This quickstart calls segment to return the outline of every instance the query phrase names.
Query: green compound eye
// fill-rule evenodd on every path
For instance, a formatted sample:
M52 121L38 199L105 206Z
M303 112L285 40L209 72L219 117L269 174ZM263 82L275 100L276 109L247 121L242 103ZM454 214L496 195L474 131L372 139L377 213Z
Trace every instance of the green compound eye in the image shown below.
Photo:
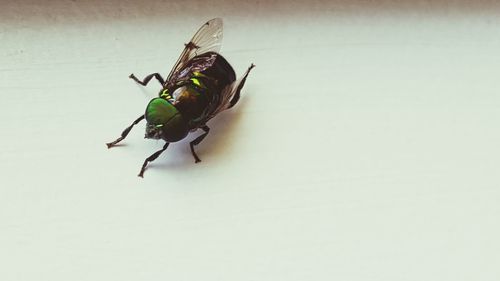
M171 104L163 98L156 98L151 100L146 109L145 116L148 124L157 125L164 125L173 117L180 112Z
M147 129L146 138L161 138L169 142L174 142L182 139L188 134L189 130L187 122L176 108L169 102L162 98L156 98L151 100L146 109L146 119L148 124Z

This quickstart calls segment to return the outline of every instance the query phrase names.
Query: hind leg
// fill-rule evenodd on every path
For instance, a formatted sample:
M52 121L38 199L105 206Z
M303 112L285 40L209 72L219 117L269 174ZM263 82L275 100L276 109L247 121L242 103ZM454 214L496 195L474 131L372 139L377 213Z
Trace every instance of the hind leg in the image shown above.
M235 93L232 99L231 99L229 108L233 107L238 101L240 97L240 92L243 87L250 72L250 71L256 66L252 63L250 67L247 70L237 85L237 88Z

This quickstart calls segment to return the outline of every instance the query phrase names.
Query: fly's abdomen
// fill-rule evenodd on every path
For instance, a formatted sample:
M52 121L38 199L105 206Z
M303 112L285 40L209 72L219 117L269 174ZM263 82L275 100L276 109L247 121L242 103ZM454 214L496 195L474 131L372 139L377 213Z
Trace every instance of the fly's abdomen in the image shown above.
M219 54L216 54L216 58L212 65L208 68L201 72L205 76L210 79L203 79L204 81L207 80L206 82L208 88L212 88L216 92L221 92L223 88L231 83L236 80L236 76L234 70L224 57ZM198 56L200 57L205 56L212 53L209 53Z
M208 52L195 57L191 61L187 63L186 68L191 70L182 81L178 83L176 88L170 90L159 96L170 101L187 120L198 120L203 117L208 106L220 103L221 99L221 94L224 88L234 82L236 78L235 72L224 57L216 53ZM213 61L209 67L206 66L207 61Z
M211 52L205 53L195 57L188 63L186 67L192 70L190 78L195 78L199 80L211 94L218 94L228 85L237 79L234 70L224 57L217 53ZM207 67L207 62L210 62L210 66Z

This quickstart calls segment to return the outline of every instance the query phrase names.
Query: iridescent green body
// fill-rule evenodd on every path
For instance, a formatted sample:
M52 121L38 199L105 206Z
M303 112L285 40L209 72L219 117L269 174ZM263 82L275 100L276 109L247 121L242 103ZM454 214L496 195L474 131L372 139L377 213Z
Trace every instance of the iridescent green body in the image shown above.
M221 55L214 52L209 52L192 58L179 73L174 73L174 79L175 83L171 84L166 82L163 89L159 92L159 97L151 100L146 109L145 116L148 123L145 138L163 139L169 142L173 142L178 141L184 138L190 130L195 130L204 125L211 118L215 111L224 100L223 94L225 89L231 85L237 78L233 69L225 59Z

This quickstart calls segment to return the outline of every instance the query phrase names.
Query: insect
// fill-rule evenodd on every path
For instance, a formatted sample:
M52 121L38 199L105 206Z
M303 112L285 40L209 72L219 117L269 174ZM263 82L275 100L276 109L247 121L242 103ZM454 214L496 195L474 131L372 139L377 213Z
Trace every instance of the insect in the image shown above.
M169 144L184 139L189 133L201 129L203 133L190 142L190 149L196 163L201 161L194 150L194 146L198 145L207 135L211 129L205 124L220 112L234 106L240 98L240 92L250 71L256 65L252 64L238 81L234 70L224 57L219 54L223 32L222 18L215 18L202 25L185 47L173 68L165 80L159 73L150 74L140 81L133 73L128 77L145 87L154 77L162 86L158 97L152 99L148 104L144 114L140 116L128 127L122 132L121 136L114 141L106 144L108 148L115 146L127 136L133 127L144 119L147 121L145 138L152 139L161 139L165 141L163 148L157 151L145 159L138 176L143 177L146 166L166 150Z

